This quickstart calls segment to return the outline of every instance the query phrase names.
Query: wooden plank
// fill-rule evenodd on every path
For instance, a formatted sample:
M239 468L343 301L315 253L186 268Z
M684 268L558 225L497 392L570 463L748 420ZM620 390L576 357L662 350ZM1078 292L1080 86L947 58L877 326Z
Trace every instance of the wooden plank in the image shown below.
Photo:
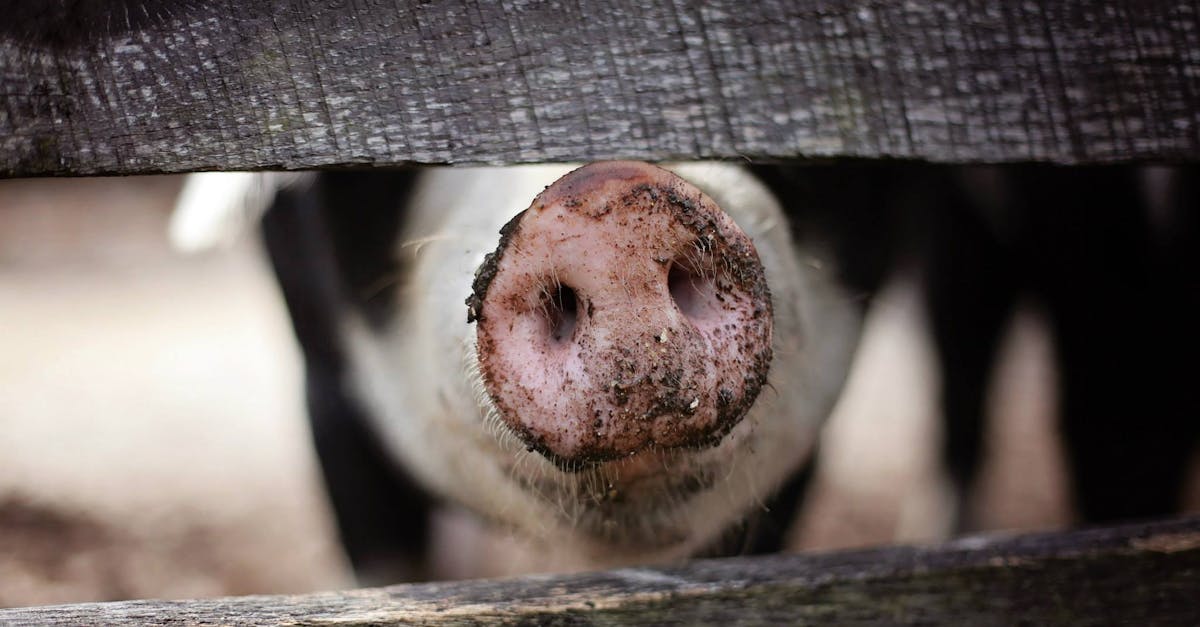
M1196 3L1176 0L1116 3L1098 0L940 0L880 3L863 0L635 0L557 1L509 0L297 0L201 2L190 0L86 0L69 3L0 2L0 176L107 174L416 163L501 163L603 159L889 157L955 162L1053 161L1067 163L1200 158L1200 17Z
M674 567L632 568L597 573L412 585L295 596L259 596L191 601L139 601L0 610L0 624L61 625L96 624L118 625L219 624L241 625L386 624L442 625L487 623L532 624L774 625L803 623L1008 625L1013 624L1196 624L1200 619L1200 517L1102 529L1011 537L974 537L935 547L897 547L831 553L697 561Z

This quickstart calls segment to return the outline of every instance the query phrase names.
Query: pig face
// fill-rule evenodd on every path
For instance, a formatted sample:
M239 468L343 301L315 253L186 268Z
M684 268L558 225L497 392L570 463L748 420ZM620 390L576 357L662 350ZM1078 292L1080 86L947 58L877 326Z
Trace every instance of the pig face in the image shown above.
M685 163L665 170L639 163L607 163L575 171L570 166L440 169L423 174L409 208L410 221L395 250L402 268L399 315L380 329L350 316L345 322L355 385L387 447L409 472L435 491L555 548L570 546L594 565L665 560L695 553L741 519L805 461L842 383L859 329L855 311L832 284L829 268L793 246L784 215L769 191L739 166Z

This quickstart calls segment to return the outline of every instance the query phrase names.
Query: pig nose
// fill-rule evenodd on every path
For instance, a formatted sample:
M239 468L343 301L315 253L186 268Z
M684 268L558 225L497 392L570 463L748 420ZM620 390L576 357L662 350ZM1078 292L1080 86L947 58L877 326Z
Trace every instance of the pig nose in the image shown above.
M468 302L468 321L476 321L477 356L484 386L500 419L531 448L568 469L657 448L713 446L744 417L765 381L771 358L772 309L764 271L752 242L727 214L697 188L664 169L638 162L603 162L585 166L556 181L502 229L499 246L479 267Z

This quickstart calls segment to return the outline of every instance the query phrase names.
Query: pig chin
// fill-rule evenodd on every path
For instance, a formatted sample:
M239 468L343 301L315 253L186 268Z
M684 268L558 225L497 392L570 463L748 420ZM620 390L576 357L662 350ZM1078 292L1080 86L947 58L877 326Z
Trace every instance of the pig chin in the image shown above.
M713 445L670 448L651 447L613 460L563 465L526 445L519 436L498 418L495 407L485 393L477 397L481 412L500 445L490 452L494 463L518 488L557 520L558 526L597 554L618 558L623 553L648 551L657 555L687 554L712 538L712 533L734 524L758 495L736 504L745 496L728 494L728 484L756 483L743 475L755 475L754 463L744 460L737 466L734 461L752 454L757 418L754 410ZM698 524L697 512L708 511L716 515L704 517L706 524ZM717 507L711 507L710 501L720 502Z

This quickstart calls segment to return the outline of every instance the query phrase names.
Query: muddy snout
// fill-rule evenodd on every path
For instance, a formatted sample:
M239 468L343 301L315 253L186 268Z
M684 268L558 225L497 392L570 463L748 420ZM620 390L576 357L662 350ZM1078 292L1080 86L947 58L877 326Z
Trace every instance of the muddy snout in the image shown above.
M565 468L629 456L645 450L715 445L743 418L765 383L771 359L772 307L764 270L752 242L727 214L697 188L664 169L638 162L608 162L586 165L557 180L502 229L499 245L478 269L468 304L468 320L476 322L478 360L486 390L502 420L528 445Z

